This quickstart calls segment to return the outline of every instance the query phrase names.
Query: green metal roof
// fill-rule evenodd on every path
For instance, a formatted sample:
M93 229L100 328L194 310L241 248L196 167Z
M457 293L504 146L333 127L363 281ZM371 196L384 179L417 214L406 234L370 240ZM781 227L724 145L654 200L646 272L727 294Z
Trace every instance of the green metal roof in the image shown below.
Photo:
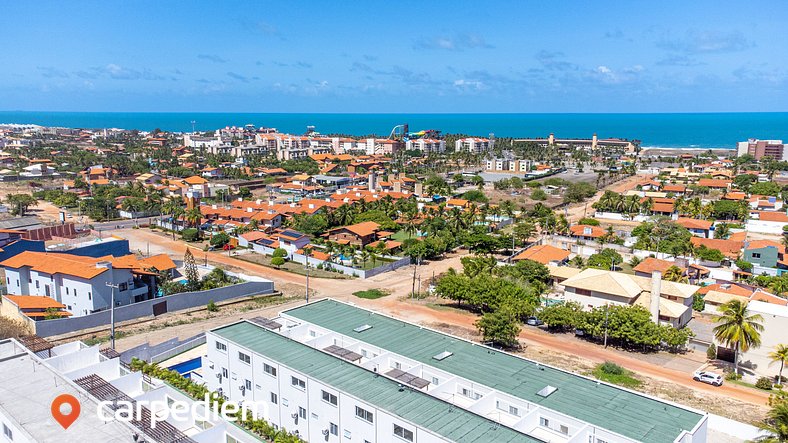
M248 322L241 322L213 330L212 332L249 350L264 356L357 398L402 419L442 436L451 441L488 443L493 442L538 442L542 441L503 426L483 417L457 407L422 392L406 388L400 393L399 383L358 366Z
M500 352L443 334L332 300L324 300L286 311L285 314L359 340L492 388L633 439L649 443L672 442L683 430L690 431L704 418L701 414L632 392ZM557 391L545 398L536 394L547 385L558 387ZM454 354L440 362L431 357L448 350ZM371 329L358 333L352 329L365 324L372 325Z

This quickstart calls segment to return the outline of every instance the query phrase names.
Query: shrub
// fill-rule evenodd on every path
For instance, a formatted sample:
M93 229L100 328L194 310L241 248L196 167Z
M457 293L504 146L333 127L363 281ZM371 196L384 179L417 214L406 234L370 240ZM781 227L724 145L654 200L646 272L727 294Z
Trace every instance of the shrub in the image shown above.
M388 293L382 290L378 289L369 289L371 290L360 291L354 292L353 295L360 298L369 299L375 299L383 297L388 295Z
M219 308L218 307L212 299L210 299L206 307L207 311L210 312L218 312Z
M278 268L284 264L285 263L285 259L282 257L273 257L271 261L271 263L272 265L277 267Z
M606 374L613 375L623 375L625 372L624 368L617 364L609 361L607 361L599 366L600 371Z
M199 237L199 232L197 229L193 228L187 228L189 229L184 229L181 233L182 239L188 242L198 241Z
M697 294L697 293L693 295L693 301L692 306L693 310L700 312L702 312L705 308L705 303L704 296L701 294ZM716 348L715 350L715 356L716 354Z
M756 388L766 390L771 390L772 388L772 381L767 377L760 377L756 382L755 384Z
M543 201L547 199L547 195L543 190L539 189L535 189L530 195L531 199L539 201Z
M707 349L706 353L709 360L713 360L716 359L717 355L717 351L716 346L712 343Z
M741 374L740 374L733 372L728 372L727 374L726 372L725 379L728 380L732 380L734 381L739 380L742 378Z
M228 243L229 243L230 239L229 235L223 232L220 232L211 237L210 241L210 245L216 247L222 247Z
M287 252L285 249L281 248L277 248L273 253L273 255L271 255L275 258L279 258L280 256L282 258L287 256Z

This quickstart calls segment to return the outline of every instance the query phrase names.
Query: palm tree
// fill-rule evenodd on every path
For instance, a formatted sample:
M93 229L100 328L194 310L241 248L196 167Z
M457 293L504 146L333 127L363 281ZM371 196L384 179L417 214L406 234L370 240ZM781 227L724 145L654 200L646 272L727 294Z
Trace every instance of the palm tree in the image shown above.
M728 347L732 347L735 353L734 360L734 373L738 373L738 368L739 352L746 352L751 348L756 348L760 346L761 342L760 332L762 332L764 328L762 324L763 318L760 314L751 314L747 309L747 303L739 300L732 300L718 307L718 311L722 314L715 321L719 324L713 328L716 339Z
M759 425L760 428L768 433L768 435L760 436L753 441L763 443L781 443L788 442L788 402L782 400L775 403L767 414L767 418L763 424Z
M184 215L187 222L193 227L197 227L202 217L202 214L199 208L195 207L187 211Z
M715 227L714 239L727 239L730 235L731 234L730 229L730 225L726 223L721 223Z
M673 265L668 268L663 276L664 280L673 282L682 283L688 283L688 278L684 274L682 269L677 266Z
M778 380L777 384L782 386L782 373L784 366L785 362L788 361L788 346L782 344L778 344L775 348L775 350L769 353L769 357L772 363L780 362L780 369L778 375Z

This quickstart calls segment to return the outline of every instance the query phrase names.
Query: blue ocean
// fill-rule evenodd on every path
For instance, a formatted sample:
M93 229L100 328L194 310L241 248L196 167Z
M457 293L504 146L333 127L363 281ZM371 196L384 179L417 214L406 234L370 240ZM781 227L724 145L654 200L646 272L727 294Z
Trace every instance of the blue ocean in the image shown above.
M117 128L147 130L157 129L186 132L192 130L192 121L197 131L207 131L226 126L251 124L277 128L280 132L303 134L310 125L323 134L341 133L356 135L375 134L386 137L394 126L407 123L411 132L430 129L479 136L493 134L498 137L546 137L550 132L561 138L590 138L594 132L601 138L615 137L641 140L644 147L689 148L734 148L737 142L751 138L788 140L788 113L725 113L549 114L409 114L243 113L137 113L0 111L0 123L22 123L81 128Z

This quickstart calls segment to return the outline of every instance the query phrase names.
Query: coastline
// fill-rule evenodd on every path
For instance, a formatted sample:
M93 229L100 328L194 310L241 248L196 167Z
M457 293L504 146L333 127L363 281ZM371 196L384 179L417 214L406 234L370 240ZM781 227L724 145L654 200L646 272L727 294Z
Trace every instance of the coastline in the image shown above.
M651 147L641 148L640 152L640 156L647 156L651 157L664 156L676 156L684 154L688 154L697 155L711 151L713 155L720 156L725 156L736 155L737 151L735 148L673 148Z

